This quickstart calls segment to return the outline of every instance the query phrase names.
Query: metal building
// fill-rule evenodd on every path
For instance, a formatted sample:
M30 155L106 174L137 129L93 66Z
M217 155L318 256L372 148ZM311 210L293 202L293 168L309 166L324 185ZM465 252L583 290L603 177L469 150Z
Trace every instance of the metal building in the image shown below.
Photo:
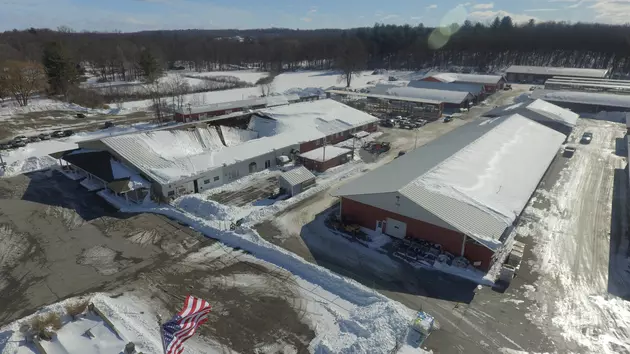
M515 115L470 122L338 188L331 194L341 199L340 215L344 221L358 224L366 228L387 234L395 238L416 238L440 244L444 250L465 257L485 271L492 265L494 254L503 248L518 220L521 213L564 140L564 135L519 115Z

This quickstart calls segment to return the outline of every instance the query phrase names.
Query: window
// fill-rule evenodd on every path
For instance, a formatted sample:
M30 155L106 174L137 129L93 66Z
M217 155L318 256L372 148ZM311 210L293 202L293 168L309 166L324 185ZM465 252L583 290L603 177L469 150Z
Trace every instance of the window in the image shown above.
M206 179L205 181L204 179L204 184L209 184L210 183L210 179Z
M175 195L175 191L169 191L168 194L169 198L170 197Z
M220 177L219 176L215 176L214 179L215 183L217 181L219 181Z
M323 140L325 139L320 139L317 141L317 145L322 145L323 144Z
M270 160L266 160L265 163L265 168L270 168L271 166L271 162Z

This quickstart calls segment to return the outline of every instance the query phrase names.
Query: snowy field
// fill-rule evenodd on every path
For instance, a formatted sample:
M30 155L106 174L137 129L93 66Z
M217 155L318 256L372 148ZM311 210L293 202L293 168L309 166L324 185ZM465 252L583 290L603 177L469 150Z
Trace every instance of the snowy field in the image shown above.
M273 82L271 94L282 94L288 91L291 93L298 93L300 89L315 88L326 89L332 86L341 86L338 73L329 71L307 71L303 72L297 72L283 73L277 76ZM184 101L186 104L190 102L194 105L200 105L242 100L253 97L260 97L261 93L260 88L256 87L218 91L192 94L186 95ZM352 88L361 88L374 85L378 83L387 82L389 74L372 75L372 71L365 71L352 80ZM138 101L126 102L122 105L124 109L131 110L146 107L151 104L150 100L142 100ZM252 77L252 72L245 72L242 80L250 80ZM239 77L239 72L229 72L234 76ZM211 75L216 74L211 72L203 74Z
M534 258L528 261L533 271L540 275L533 285L524 286L525 297L535 302L529 309L528 317L552 337L558 332L567 344L558 344L558 352L616 353L630 353L630 302L616 296L628 297L630 293L630 279L628 258L627 187L628 183L624 125L607 121L580 119L570 139L577 142L584 132L593 132L592 144L586 145L577 144L577 150L560 172L556 183L539 191L523 216L527 221L518 228L518 233L531 239L535 245L533 250Z

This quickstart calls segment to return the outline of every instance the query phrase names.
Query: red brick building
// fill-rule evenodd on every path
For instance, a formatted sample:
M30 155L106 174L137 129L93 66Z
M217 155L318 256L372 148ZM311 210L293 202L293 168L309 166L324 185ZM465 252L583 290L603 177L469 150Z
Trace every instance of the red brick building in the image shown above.
M314 171L323 172L330 168L344 164L352 160L353 154L352 150L328 145L330 146L325 146L300 154L300 161L307 169Z
M565 138L563 134L518 115L512 115L464 125L338 188L331 194L340 198L340 215L343 220L398 238L420 239L442 245L442 249L458 256L464 256L481 270L488 270L494 261L494 255L505 247L507 241L514 235L513 230L521 213L548 167L555 157Z

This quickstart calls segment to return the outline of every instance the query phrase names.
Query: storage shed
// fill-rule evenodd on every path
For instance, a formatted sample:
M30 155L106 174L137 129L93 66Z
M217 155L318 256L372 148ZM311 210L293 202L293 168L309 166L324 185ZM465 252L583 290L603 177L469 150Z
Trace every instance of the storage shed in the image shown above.
M323 172L330 168L341 165L351 160L353 152L350 149L329 145L304 153L300 154L300 159L303 165L309 169L314 171Z
M303 166L301 166L281 174L279 178L279 182L280 188L292 197L315 185L316 181L316 177L313 173Z

